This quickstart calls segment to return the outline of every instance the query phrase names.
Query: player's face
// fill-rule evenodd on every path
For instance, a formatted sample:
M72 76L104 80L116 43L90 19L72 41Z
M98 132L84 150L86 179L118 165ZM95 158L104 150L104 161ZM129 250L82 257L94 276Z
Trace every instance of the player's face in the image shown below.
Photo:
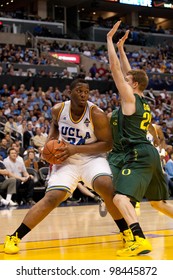
M133 80L132 75L127 75L125 78L126 82L132 87L133 87Z
M135 89L138 85L138 83L133 81L133 76L131 75L127 75L125 78L126 82L133 88L131 89Z
M81 107L85 107L87 101L89 97L89 88L87 84L83 84L81 83L77 85L71 92L71 100L77 105Z

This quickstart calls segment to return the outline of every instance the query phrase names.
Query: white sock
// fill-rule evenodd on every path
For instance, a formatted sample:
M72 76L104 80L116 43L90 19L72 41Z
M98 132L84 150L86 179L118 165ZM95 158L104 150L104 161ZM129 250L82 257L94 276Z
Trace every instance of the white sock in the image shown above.
M0 202L3 204L7 204L7 200L3 198L0 200Z
M12 194L7 194L6 199L8 201L10 201L12 197Z

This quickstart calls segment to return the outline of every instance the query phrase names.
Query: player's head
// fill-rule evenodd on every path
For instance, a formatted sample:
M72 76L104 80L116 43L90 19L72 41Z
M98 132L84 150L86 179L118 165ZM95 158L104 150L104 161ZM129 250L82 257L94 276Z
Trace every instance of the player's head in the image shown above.
M77 106L81 107L85 107L87 101L89 97L89 85L85 80L81 79L77 79L73 81L70 86L71 96L71 100L74 105L74 102Z
M134 88L138 87L139 91L143 92L147 87L148 86L148 82L149 80L147 75L145 71L143 70L137 69L139 70L132 70L128 71L127 76L126 74L126 79L133 88Z
M70 85L70 89L71 91L75 88L81 84L84 84L88 86L89 88L88 82L86 80L80 78L73 80L73 81Z

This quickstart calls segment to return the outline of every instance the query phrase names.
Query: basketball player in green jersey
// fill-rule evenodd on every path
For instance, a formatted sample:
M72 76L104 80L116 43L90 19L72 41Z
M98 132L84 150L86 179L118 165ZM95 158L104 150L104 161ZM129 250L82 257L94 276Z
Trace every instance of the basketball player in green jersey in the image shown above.
M116 53L112 39L119 26L122 21L118 21L109 32L107 35L107 41L109 60L113 78L120 95L121 101L121 106L118 115L118 127L121 139L121 143L125 153L125 159L124 164L118 176L116 183L116 193L113 200L116 206L119 210L126 221L134 236L134 241L129 243L129 246L117 252L117 255L123 257L132 256L149 253L152 249L152 246L146 238L139 224L137 216L134 208L130 202L130 200L141 201L144 196L148 199L153 207L165 214L173 218L173 206L165 201L168 199L167 185L165 177L162 171L159 154L155 147L147 140L146 135L151 119L151 113L150 108L145 99L143 93L148 84L148 78L146 74L143 70L131 70L130 66L123 47L124 42L128 35L128 30L122 39L120 39L117 45L120 56L120 62Z
M120 172L125 162L125 152L122 145L120 141L120 134L118 128L118 113L119 109L117 108L107 115L110 123L112 134L113 142L113 146L112 150L108 154L107 158L113 175L113 185L116 186L117 184L117 179ZM124 219L122 220L118 220L116 221L119 226L121 238L123 242L125 247L127 247L134 238L131 231L128 226L124 221ZM153 144L156 146L160 145L159 144L159 140L151 123L148 128L149 131L153 138ZM131 201L132 205L136 208L137 201Z

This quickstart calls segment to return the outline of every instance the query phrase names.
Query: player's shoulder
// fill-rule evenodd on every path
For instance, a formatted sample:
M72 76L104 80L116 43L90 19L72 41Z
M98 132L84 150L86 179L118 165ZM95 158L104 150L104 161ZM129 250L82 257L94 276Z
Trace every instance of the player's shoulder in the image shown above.
M93 122L96 126L96 124L102 124L100 123L105 124L103 123L108 122L108 118L106 113L96 105L92 107L91 112L91 118Z
M88 106L92 113L100 113L101 114L105 112L100 108L98 107L99 106L89 101L87 101Z
M161 130L161 126L158 124L154 123L153 125L154 127L157 131Z
M108 121L109 119L109 122L114 115L114 111L110 112L107 114Z
M60 110L61 112L65 105L65 102L61 102L56 104L52 107L52 114L56 113L56 114L60 112Z

